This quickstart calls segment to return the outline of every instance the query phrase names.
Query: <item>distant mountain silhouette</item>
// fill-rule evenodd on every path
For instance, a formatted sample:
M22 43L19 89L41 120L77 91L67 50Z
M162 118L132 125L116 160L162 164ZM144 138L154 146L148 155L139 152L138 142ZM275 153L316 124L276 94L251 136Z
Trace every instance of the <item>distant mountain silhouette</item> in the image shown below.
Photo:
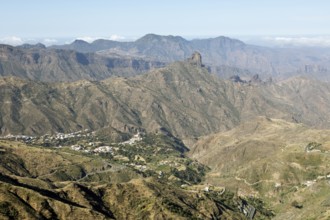
M167 62L179 61L187 58L195 51L200 52L203 56L204 63L220 76L228 76L227 72L222 72L223 68L218 68L225 66L227 70L234 68L238 69L243 73L251 73L250 76L257 74L263 77L267 77L271 76L281 79L296 75L304 75L326 80L330 79L329 74L330 66L329 57L330 53L327 49L313 48L270 48L245 44L244 42L226 37L221 36L216 38L187 40L179 36L162 36L154 34L148 34L133 42L119 42L107 40L97 40L91 43L76 41L69 45L53 46L53 48L69 49L73 49L80 52L95 52L107 56L113 56L113 54Z

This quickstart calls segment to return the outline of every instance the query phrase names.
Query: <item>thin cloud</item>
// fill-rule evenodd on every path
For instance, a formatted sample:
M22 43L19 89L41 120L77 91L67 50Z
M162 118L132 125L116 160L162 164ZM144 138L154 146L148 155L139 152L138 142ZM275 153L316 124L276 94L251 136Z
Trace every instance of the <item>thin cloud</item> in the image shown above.
M116 35L111 35L109 39L110 40L118 41L125 40L125 37L118 35L114 34Z
M0 39L0 43L3 44L7 44L15 46L23 44L24 42L20 37L14 36L9 36L1 38Z

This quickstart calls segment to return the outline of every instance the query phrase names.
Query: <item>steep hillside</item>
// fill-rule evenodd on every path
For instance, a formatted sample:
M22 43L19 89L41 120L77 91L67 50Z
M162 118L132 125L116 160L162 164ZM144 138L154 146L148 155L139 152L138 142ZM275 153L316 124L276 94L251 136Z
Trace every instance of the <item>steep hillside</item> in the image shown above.
M317 130L311 129L301 124L291 123L282 120L259 117L252 121L246 122L231 130L226 132L214 134L200 139L192 149L190 153L192 157L209 166L212 170L206 180L211 184L223 186L235 191L244 198L257 197L271 204L271 208L275 211L276 219L326 219L329 214L328 209L329 194L326 193L328 189L330 153L330 130Z
M224 130L236 124L239 116L231 104L227 99L225 94L220 93L226 83L209 74L205 69L189 63L177 63L165 68L139 77L127 79L121 78L113 78L100 82L80 81L73 83L52 84L18 80L14 78L3 78L1 85L1 101L6 104L1 107L1 122L2 134L11 133L38 134L48 131L74 131L82 128L97 129L108 126L123 130L132 126L141 127L150 131L158 130L162 127L181 138L199 136L219 129ZM219 124L219 120L226 120L226 124Z
M14 76L26 79L51 82L64 81L75 81L84 79L91 80L101 80L113 76L129 76L136 75L151 69L164 66L164 63L153 61L147 61L140 59L135 59L127 57L121 57L117 56L104 58L93 53L83 53L70 50L62 50L48 49L39 45L25 45L17 47L14 47L6 45L0 45L0 76Z
M176 148L180 143L167 136L149 134L129 143L122 142L118 143L102 141L92 133L79 133L40 137L37 141L42 145L37 145L34 139L25 138L26 143L6 139L0 140L0 219L7 219L166 219L245 219L236 206L239 199L233 197L233 193L227 192L219 195L215 192L210 194L201 190L193 190L189 188L200 182L205 170L204 166L182 155L182 148ZM180 187L183 183L187 184L186 188ZM46 143L48 147L40 147ZM103 149L103 153L99 152L98 149Z
M300 78L296 78L278 83L264 83L256 79L246 83L239 83L221 80L199 65L187 61L174 63L168 66L137 77L127 79L118 77L105 80L100 82L92 81L79 81L72 83L39 83L11 78L2 78L0 85L0 100L3 104L0 108L0 125L2 134L43 134L49 132L66 132L75 131L87 128L94 130L110 126L124 132L131 127L140 128L150 131L164 129L181 139L194 142L195 138L215 132L227 130L239 124L239 123L260 115L304 123L315 127L324 128L330 128L329 98L330 90L329 84Z

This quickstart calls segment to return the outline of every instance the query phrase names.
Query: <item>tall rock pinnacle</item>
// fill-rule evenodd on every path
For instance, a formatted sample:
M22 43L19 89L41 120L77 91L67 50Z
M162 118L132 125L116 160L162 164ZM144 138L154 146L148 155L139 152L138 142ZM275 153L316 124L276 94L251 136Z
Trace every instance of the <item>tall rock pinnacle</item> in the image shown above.
M202 66L202 57L200 53L196 51L192 54L191 58L188 59L188 61L192 64L200 66Z

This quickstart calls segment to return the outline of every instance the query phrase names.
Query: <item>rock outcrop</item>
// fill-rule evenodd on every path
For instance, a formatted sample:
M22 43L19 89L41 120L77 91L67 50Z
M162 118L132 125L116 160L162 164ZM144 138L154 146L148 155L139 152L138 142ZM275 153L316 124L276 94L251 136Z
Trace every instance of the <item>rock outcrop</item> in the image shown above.
M156 61L150 61L139 58L135 58L123 56L104 57L94 53L83 53L71 50L50 49L41 44L31 45L26 44L21 46L14 47L7 45L0 45L0 76L12 76L19 77L24 79L48 82L54 82L63 81L70 82L84 79L89 80L102 80L112 76L122 76L126 77L141 74L152 69L162 67L166 64ZM82 44L81 42L77 42L77 44Z
M192 54L191 58L188 59L188 61L192 64L199 66L203 66L202 61L202 57L200 53L196 51Z

